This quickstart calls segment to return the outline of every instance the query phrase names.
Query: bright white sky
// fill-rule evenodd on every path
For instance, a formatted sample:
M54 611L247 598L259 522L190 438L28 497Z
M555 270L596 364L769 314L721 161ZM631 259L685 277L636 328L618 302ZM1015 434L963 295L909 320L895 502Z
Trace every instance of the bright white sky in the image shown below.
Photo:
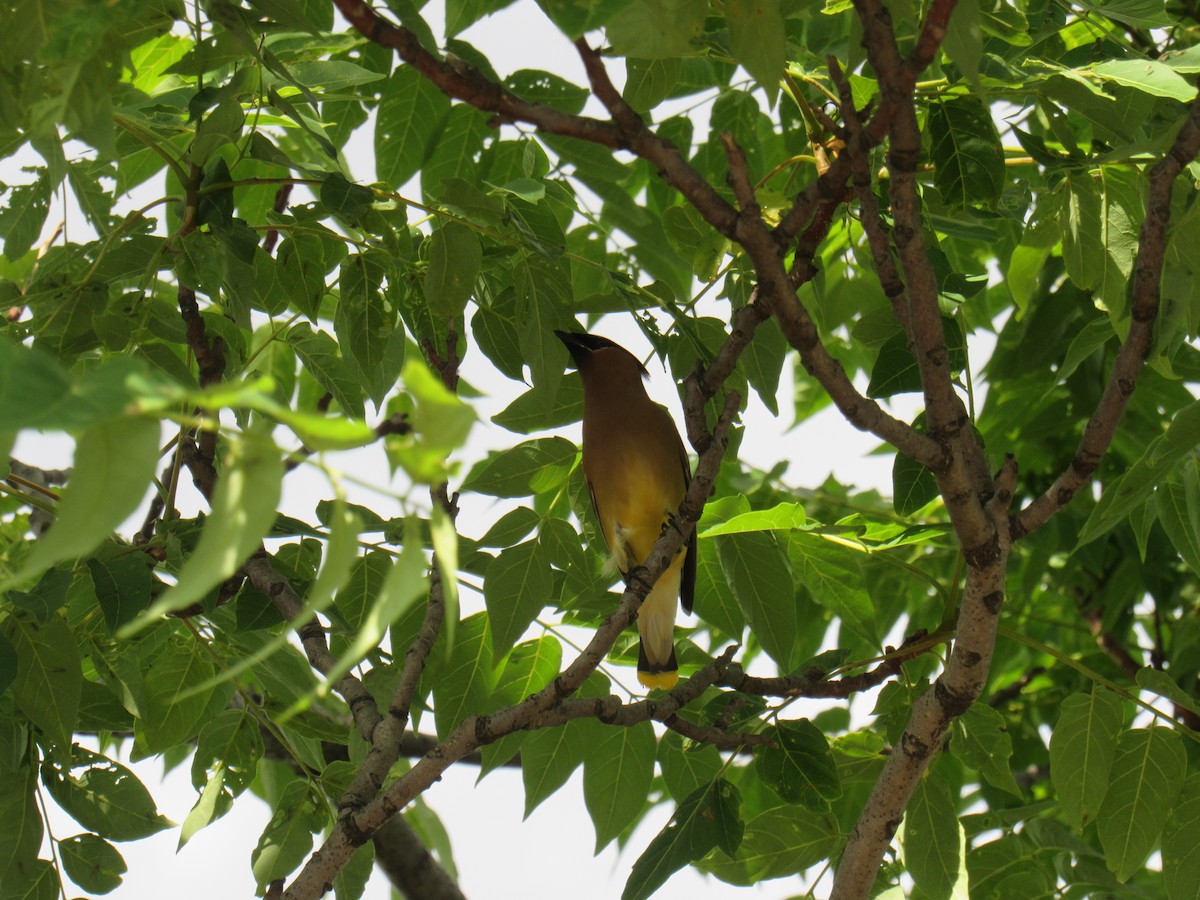
M462 889L473 900L500 898L608 900L619 896L634 860L669 818L672 808L656 808L622 854L613 844L593 858L594 833L582 801L581 772L522 823L524 797L519 770L499 770L476 786L476 768L457 765L424 796L451 834ZM226 817L201 832L176 856L177 829L120 848L130 869L114 898L161 897L168 876L172 896L179 900L253 896L250 853L269 816L269 809L246 794ZM796 486L815 487L831 472L841 480L890 491L890 456L866 457L878 442L847 425L836 413L828 410L791 433L791 366L784 371L780 395L781 418L776 419L754 398L743 420L748 433L741 452L748 462L768 468L784 457L793 461L787 479ZM486 53L502 77L521 67L557 71L576 83L585 83L575 50L530 2L476 25L462 36ZM489 450L522 440L488 421L520 392L520 385L499 382L477 351L464 362L463 376L477 388L495 392L478 403L480 422L468 447L463 471ZM800 894L808 887L791 878L740 890L687 869L676 874L656 896L665 900L735 897L785 898ZM159 803L161 813L181 823L196 799L184 764L159 783L162 767L152 761L134 766ZM318 472L300 469L285 481L285 510L294 515L311 519L316 500L329 495L327 483ZM25 435L13 454L29 463L46 466L67 465L65 442ZM333 462L386 489L388 468L379 448L367 448L350 459L338 456ZM459 521L462 532L479 537L499 513L490 498L464 497ZM649 348L631 323L613 318L596 329L645 358ZM681 419L675 393L662 367L652 360L650 393ZM349 164L354 178L370 182L375 176L370 141L357 141ZM387 515L402 512L396 499L359 491L359 499ZM79 832L77 824L53 809L52 830L59 839ZM390 896L387 881L377 874L365 894L374 900ZM24 180L11 160L0 166L0 180L18 184ZM435 33L441 35L441 3L425 9ZM479 599L464 597L464 614L481 607ZM577 425L563 433L578 442ZM613 78L621 83L620 65L613 65ZM866 697L855 708L870 709ZM407 194L420 196L414 185Z

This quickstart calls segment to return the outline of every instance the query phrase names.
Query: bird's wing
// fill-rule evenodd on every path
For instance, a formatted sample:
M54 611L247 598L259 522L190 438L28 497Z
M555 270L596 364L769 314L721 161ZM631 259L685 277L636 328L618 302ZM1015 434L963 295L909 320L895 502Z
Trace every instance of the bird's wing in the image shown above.
M611 542L606 528L605 523L592 481L585 477L585 481L594 512L596 517L606 544L611 553L612 549Z
M697 530L694 528L688 540L685 558L681 574L680 591L680 602L685 612L692 614L697 574ZM690 483L691 477L690 463L687 453L680 439L679 444L679 450L684 477L685 490Z

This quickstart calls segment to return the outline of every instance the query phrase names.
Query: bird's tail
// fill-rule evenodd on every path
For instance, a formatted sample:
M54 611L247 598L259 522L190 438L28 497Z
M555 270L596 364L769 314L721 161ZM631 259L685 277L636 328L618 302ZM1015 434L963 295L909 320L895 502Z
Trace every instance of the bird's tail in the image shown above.
M648 689L671 689L678 681L678 668L674 646L674 627L678 605L683 554L680 555L660 578L640 608L637 621L640 638L638 666L637 671L639 682Z
M678 668L673 646L666 662L661 664L651 662L647 655L644 639L639 645L639 657L637 674L639 682L648 689L656 689L669 690L674 687L678 680Z

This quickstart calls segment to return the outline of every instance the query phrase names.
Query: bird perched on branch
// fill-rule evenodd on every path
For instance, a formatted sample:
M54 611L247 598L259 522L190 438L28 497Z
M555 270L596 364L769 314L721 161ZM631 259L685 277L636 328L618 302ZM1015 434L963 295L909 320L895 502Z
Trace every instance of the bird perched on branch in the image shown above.
M612 558L623 577L645 563L653 547L683 500L691 474L687 453L670 415L648 397L643 382L649 375L636 357L610 340L596 335L555 331L572 356L582 378L584 391L582 465L593 505ZM647 688L670 689L678 680L678 671L673 636L677 600L691 613L696 579L696 532L658 580L640 608L637 621L640 638L638 679Z

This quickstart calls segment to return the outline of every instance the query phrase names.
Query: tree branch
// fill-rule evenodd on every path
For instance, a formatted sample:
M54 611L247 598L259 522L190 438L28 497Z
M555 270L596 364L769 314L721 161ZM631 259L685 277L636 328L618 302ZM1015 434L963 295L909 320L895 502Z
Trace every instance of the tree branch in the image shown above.
M337 660L329 650L324 629L315 617L304 623L294 623L304 606L303 601L285 577L276 571L265 552L260 552L247 561L243 568L253 584L271 600L282 617L294 625L310 665L323 674L332 671ZM357 678L346 672L332 686L346 702L360 735L369 742L373 732L381 717L374 699Z
M318 897L360 844L376 832L383 823L436 781L449 766L479 747L520 729L531 727L536 720L571 696L597 667L622 631L632 623L643 600L690 536L712 487L728 442L728 431L740 405L737 394L730 392L708 449L702 454L677 517L678 528L665 529L644 564L633 571L618 607L598 628L581 654L547 686L517 704L486 716L470 715L442 742L358 813L341 817L325 844L310 858L284 895L291 900ZM672 690L671 695L687 696L692 683L715 677L718 660Z
M880 0L854 0L864 31L863 44L888 104L896 111L891 121L888 164L891 177L892 235L905 280L911 348L917 361L924 397L928 435L945 449L939 466L931 467L968 562L986 564L996 545L994 530L981 505L991 488L984 453L972 429L966 408L954 390L939 304L937 279L925 245L920 193L915 174L921 157L921 137L912 91L915 73L899 55L889 12Z
M1130 332L1115 358L1101 398L1087 423L1071 463L1040 496L1021 511L1012 522L1014 541L1033 532L1073 498L1080 488L1090 483L1101 459L1109 447L1136 385L1140 370L1152 346L1154 325L1159 311L1161 281L1171 209L1171 192L1176 177L1200 152L1200 100L1199 96L1192 104L1169 150L1150 170L1146 214L1141 226L1132 284Z
M351 816L376 797L387 775L403 751L412 703L428 657L441 630L445 615L444 585L438 559L434 553L430 570L430 589L421 628L405 653L402 670L386 714L375 726L370 736L368 754L337 804L339 817ZM387 860L381 859L381 865L394 884L410 897L440 896L453 897L462 896L453 878L434 858L400 816L394 816L373 836L376 848L388 848ZM456 391L459 375L458 336L451 324L447 338L446 356L442 357L428 339L423 344L428 361L439 371L444 387ZM447 485L443 483L430 491L432 501L440 506L453 522L457 514L456 496L450 499ZM391 833L391 839L403 842L395 848L383 837L384 829Z
M886 648L883 661L869 671L830 680L826 673L816 670L799 675L769 677L749 676L738 664L730 664L719 684L741 692L763 696L821 698L847 698L856 693L875 687L899 673L904 663L925 653L932 647L945 641L945 636L930 637L922 629L906 639L899 649Z
M894 752L890 755L852 832L837 870L830 900L868 897L883 857L919 780L940 747L950 724L982 694L990 668L1000 610L1003 604L1005 572L1010 545L1006 530L995 527L1005 520L1018 474L1015 460L1009 456L996 479L996 493L986 506L986 513L1001 537L997 553L987 566L969 566L953 648L944 671L915 702L905 730Z
M384 823L373 837L377 863L394 886L409 900L465 900L463 893L444 867L440 864L402 815L396 815Z

